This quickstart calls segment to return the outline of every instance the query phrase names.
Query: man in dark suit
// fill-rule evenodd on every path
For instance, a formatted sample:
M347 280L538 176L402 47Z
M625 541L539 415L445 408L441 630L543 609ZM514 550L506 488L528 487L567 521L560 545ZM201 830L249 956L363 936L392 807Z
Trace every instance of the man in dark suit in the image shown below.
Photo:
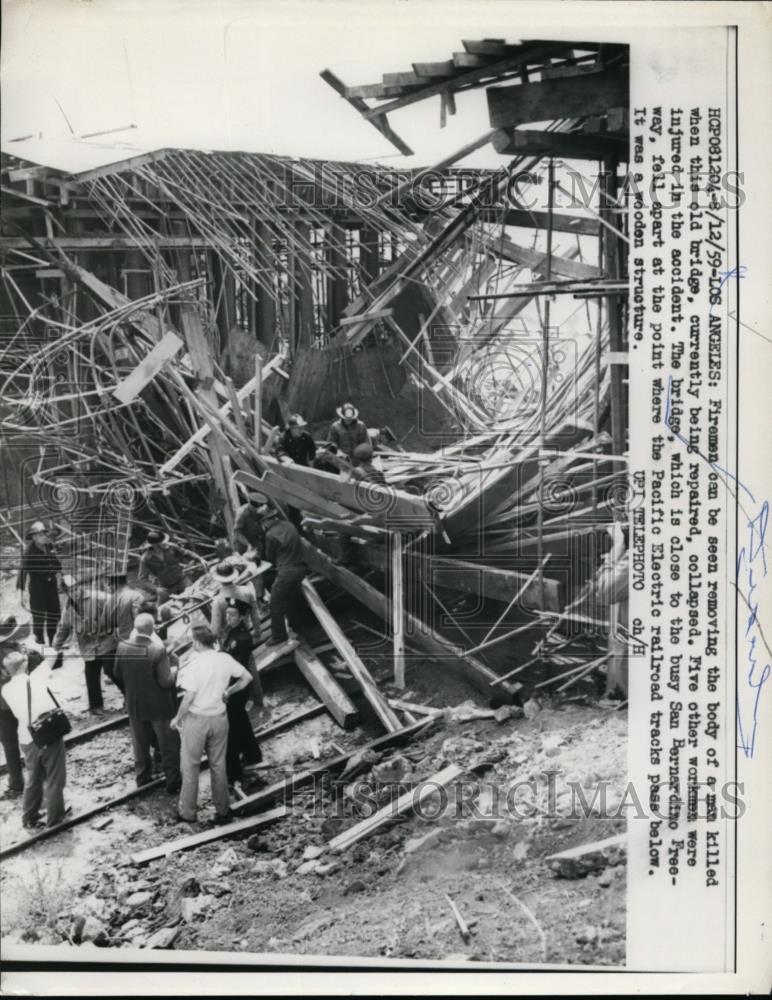
M230 696L227 703L227 712L229 727L226 757L226 768L229 784L243 780L244 769L261 762L262 755L253 731L246 706L250 699L261 705L263 700L259 677L253 665L252 652L255 641L245 623L244 616L249 607L234 598L225 611L226 626L219 647L248 669L253 678L252 685Z
M32 614L33 628L37 642L41 644L52 643L61 615L59 592L62 567L46 526L42 521L35 521L27 533L28 543L24 549L17 580L17 589L23 592L27 583L29 592L29 608Z
M114 670L114 656L119 643L130 638L136 617L145 601L145 596L141 591L129 586L125 570L106 572L105 577L109 596L104 608L98 627L97 652L105 673L122 690L121 681L116 678Z
M114 668L116 681L124 691L132 734L137 786L141 786L152 780L152 763L151 748L154 735L161 752L167 792L176 794L181 787L180 764L180 744L178 734L169 727L176 710L174 691L174 670L170 666L167 651L161 642L153 637L154 621L150 614L142 613L136 617L135 626L129 638L119 642L115 655Z

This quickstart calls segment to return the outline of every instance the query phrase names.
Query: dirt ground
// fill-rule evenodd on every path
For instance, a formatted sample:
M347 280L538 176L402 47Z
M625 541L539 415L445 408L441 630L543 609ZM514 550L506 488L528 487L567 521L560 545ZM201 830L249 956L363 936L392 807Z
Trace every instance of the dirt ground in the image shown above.
M420 737L363 762L361 771L298 793L287 803L288 815L275 823L137 868L128 855L203 828L212 811L206 774L202 774L200 824L191 829L174 824L175 801L161 790L147 794L3 861L0 873L0 931L3 943L24 942L86 948L167 947L276 956L290 954L526 963L543 962L618 966L625 964L625 854L612 856L582 878L559 877L545 859L550 854L624 832L625 820L592 815L572 815L572 781L590 803L600 783L607 782L607 808L620 800L626 779L627 712L601 703L577 686L573 701L533 703L502 721L462 717L484 700L440 665L410 660L404 699L437 707L465 705L467 712L447 713ZM68 749L68 800L75 813L134 787L129 731L124 727ZM266 784L315 763L314 750L325 760L360 747L381 733L364 712L361 727L345 733L324 713L264 742ZM325 849L326 842L404 789L453 763L465 770L462 781L427 802L421 813L397 817L340 855ZM252 718L256 726L278 721L316 700L292 667L267 676L265 710ZM73 655L56 675L55 688L76 727L94 724L86 712L82 662ZM1 801L2 847L22 838L18 802ZM104 681L109 712L121 711L121 696ZM382 689L391 694L383 663L371 666ZM450 900L468 927L462 934ZM7 576L1 594L10 595Z

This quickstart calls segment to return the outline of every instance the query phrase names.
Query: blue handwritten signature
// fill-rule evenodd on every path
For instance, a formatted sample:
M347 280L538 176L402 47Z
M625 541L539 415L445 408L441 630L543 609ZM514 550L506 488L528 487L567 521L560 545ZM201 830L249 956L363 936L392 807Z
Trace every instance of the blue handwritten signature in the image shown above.
M711 461L672 425L671 414L672 376L668 376L668 381L663 422L674 436L685 445L690 453L696 454L713 469L729 479L747 495L756 508L752 516L746 515L746 544L739 550L736 566L736 588L746 604L749 612L744 633L746 648L746 688L738 693L737 714L738 748L749 758L754 755L757 734L759 705L762 688L772 672L772 666L767 660L761 668L759 653L763 640L758 614L758 601L753 598L758 585L758 580L767 576L765 544L769 513L769 503L766 499L758 505L752 491L732 473L715 462ZM746 267L740 266L722 274L719 289L732 277L745 278Z

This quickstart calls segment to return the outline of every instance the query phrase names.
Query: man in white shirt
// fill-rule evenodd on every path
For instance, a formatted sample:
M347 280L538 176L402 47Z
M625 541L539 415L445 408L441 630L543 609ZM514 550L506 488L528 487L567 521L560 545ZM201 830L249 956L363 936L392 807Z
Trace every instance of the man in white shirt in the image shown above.
M183 822L196 822L200 760L205 749L209 761L212 793L217 823L225 823L231 819L226 764L226 755L228 734L227 701L231 695L246 688L252 681L250 673L229 654L215 650L215 636L209 627L200 626L192 628L193 654L180 671L177 681L184 694L176 715L171 722L171 728L180 730L182 783L177 816Z
M20 747L25 759L26 775L22 807L22 821L25 828L32 829L42 825L40 810L45 795L47 825L52 828L65 818L64 791L66 776L65 749L63 737L41 750L33 741L29 727L42 714L57 707L48 690L52 665L58 657L54 649L46 649L43 661L31 674L27 674L28 655L20 651L9 652L4 658L3 665L10 679L2 688L2 697L18 721L18 735Z

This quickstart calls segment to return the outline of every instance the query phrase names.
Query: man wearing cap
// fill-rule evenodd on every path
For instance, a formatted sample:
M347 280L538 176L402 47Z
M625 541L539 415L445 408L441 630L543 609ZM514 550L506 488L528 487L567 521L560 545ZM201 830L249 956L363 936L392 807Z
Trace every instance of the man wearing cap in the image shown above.
M226 607L225 616L226 626L220 641L220 649L227 653L250 672L252 683L243 690L234 694L228 699L227 710L229 728L226 758L226 769L229 783L244 780L244 767L261 763L262 755L251 725L247 711L247 704L251 699L262 706L263 697L258 674L254 668L252 654L254 641L242 618L248 607L240 601L234 601Z
M171 729L170 722L176 711L174 692L175 669L170 665L168 654L164 645L153 640L154 620L150 614L140 613L137 617L129 639L118 644L115 656L114 672L116 680L125 692L126 708L131 727L135 764L136 781L138 788L151 781L153 772L151 748L155 739L161 754L167 792L174 794L181 789L179 735Z
M147 583L151 585L154 579L158 605L164 604L172 595L180 594L191 583L190 578L185 574L178 557L182 550L171 544L168 534L152 529L147 535L140 561L137 577L137 584Z
M214 568L213 576L220 586L220 591L212 601L210 627L216 637L220 638L224 630L225 624L225 612L228 605L238 601L242 602L247 608L256 642L260 635L260 616L254 589L250 583L240 585L238 582L243 570L243 565L226 562L222 562Z
M45 748L37 747L28 727L43 714L57 707L48 689L52 667L57 657L55 650L47 649L40 665L28 676L29 655L22 651L13 651L6 654L2 664L10 679L2 687L0 693L17 720L19 741L25 760L27 776L22 805L22 823L25 828L32 829L41 825L40 810L45 798L48 827L55 826L65 818L64 791L66 780L65 745L62 736Z
M286 429L280 438L276 447L276 454L278 459L283 462L288 462L307 467L311 465L316 454L316 445L310 434L304 428L308 425L300 414L292 414L288 420Z
M346 403L335 411L339 418L331 425L329 433L329 441L333 444L351 461L356 445L368 443L369 439L367 427L358 417L358 410L350 403Z
M17 589L23 592L27 583L29 588L29 608L32 614L33 628L37 642L43 644L51 641L56 631L61 614L59 595L59 588L62 566L56 554L45 524L39 520L31 525L27 533L28 543L24 549L17 580Z
M22 794L24 787L21 750L19 744L17 718L0 693L0 741L3 747L8 773L8 787L1 797L7 799L17 798ZM43 658L41 654L34 650L26 651L23 643L30 633L29 623L20 625L13 616L8 616L0 625L0 686L4 685L11 679L3 664L4 658L12 652L27 652L29 670L33 669L41 663Z
M119 569L105 573L109 596L106 602L98 628L97 652L102 662L105 674L121 688L121 684L114 678L113 668L115 652L120 641L126 641L130 638L136 616L139 612L146 598L141 591L129 586L125 570Z
M66 574L63 578L63 587L67 595L64 612L51 645L58 651L64 647L68 640L74 638L85 665L85 675L89 713L101 716L103 709L103 697L101 687L102 660L98 652L99 640L99 626L108 598L105 592L94 587L87 586L85 582L75 580Z

